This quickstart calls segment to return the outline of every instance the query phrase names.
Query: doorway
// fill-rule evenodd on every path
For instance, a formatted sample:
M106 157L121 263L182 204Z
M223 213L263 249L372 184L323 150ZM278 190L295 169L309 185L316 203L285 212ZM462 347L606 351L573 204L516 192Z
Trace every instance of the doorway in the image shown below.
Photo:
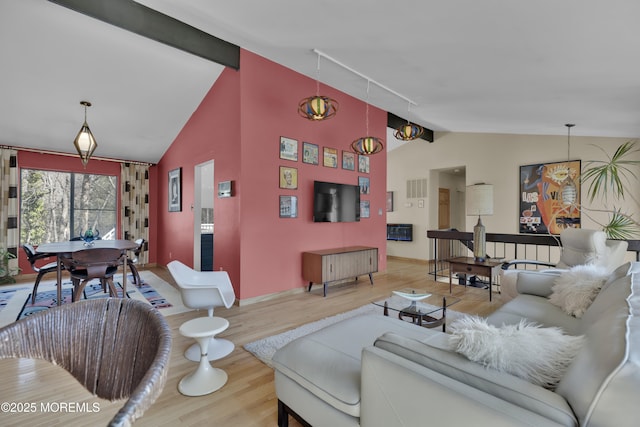
M214 161L211 160L206 162L196 165L194 171L194 203L193 207L194 229L194 269L200 271L213 271L214 253Z
M451 213L450 196L450 190L447 188L439 188L438 195L438 228L439 230L451 228L450 211Z

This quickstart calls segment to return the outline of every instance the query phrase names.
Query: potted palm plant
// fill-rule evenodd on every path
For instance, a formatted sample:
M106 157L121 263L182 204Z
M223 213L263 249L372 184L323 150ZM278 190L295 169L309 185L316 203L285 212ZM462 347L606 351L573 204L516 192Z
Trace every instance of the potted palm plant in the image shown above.
M601 161L594 160L586 162L582 172L582 182L588 185L587 197L590 205L598 198L603 204L604 208L594 208L584 205L580 206L581 212L586 215L601 227L611 239L627 240L637 238L640 234L640 222L633 216L635 212L626 212L616 206L620 201L629 200L637 207L635 213L640 212L640 203L636 195L639 185L637 172L640 162L636 157L640 150L636 146L637 141L628 141L618 147L613 155L609 155L602 148L598 147L604 153L607 160ZM603 214L607 219L602 219ZM636 190L635 194L631 189Z

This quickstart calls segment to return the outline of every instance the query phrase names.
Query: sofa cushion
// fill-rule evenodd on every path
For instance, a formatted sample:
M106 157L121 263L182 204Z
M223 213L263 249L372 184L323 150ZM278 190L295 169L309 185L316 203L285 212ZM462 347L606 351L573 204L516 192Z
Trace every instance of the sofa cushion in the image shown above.
M552 390L560 379L582 345L583 337L565 335L561 329L556 327L544 328L523 319L517 324L498 327L487 324L485 319L475 316L465 316L454 321L450 326L451 334L449 340L455 350L469 359L490 368L509 373L532 383Z
M553 304L559 307L568 314L580 318L592 302L610 275L606 268L594 265L579 265L561 273L555 280L549 300Z
M602 286L601 291L603 291L614 282L632 273L632 262L626 262L615 269L610 273L604 285Z
M393 318L380 315L361 315L342 321L291 342L276 352L273 358L274 368L336 409L358 418L360 411L361 354L364 347L372 345L377 337L387 332L398 332L419 340L435 339L445 334Z
M552 294L552 287L556 278L559 277L563 270L557 270L536 271L520 271L517 276L516 288L518 294L526 294L538 296L547 297Z
M637 420L633 420L630 416L637 404L637 399L640 394L640 351L637 347L640 343L640 323L638 319L640 312L640 277L636 274L617 279L600 292L581 320L580 330L585 336L584 348L576 357L557 387L557 392L565 397L576 413L581 425L637 425Z
M524 318L541 325L550 327L554 326L562 328L567 334L574 335L582 335L576 332L580 324L580 319L568 315L558 307L550 304L547 298L527 294L521 295L505 304L487 318L488 323L496 326L500 326L504 324L518 324L522 318Z
M432 342L424 343L396 333L387 333L376 340L375 347L392 353L474 388L543 416L548 419L554 420L558 425L577 426L576 419L566 400L556 393L509 374L485 367L477 363L471 361L449 349L434 346Z

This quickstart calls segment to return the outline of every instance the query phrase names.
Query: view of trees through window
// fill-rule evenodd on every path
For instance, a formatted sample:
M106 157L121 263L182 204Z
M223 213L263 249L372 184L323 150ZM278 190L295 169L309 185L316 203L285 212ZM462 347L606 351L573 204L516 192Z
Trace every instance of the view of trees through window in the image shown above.
M117 198L117 176L56 172L28 169L21 169L21 178L20 235L22 244L38 245L42 243L67 240L79 236L88 229L98 230L102 239L115 239Z

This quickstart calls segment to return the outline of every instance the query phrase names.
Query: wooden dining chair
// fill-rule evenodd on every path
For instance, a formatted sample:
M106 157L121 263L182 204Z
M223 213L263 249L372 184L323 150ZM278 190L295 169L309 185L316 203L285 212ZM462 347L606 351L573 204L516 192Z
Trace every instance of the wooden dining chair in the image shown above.
M0 359L17 358L44 359L68 371L93 395L110 401L127 399L109 423L110 427L131 426L155 401L161 393L166 382L169 365L172 338L171 331L162 314L150 305L140 301L129 299L102 298L64 305L36 313L0 329ZM84 425L95 424L85 418ZM5 379L12 373L4 372Z
M72 253L71 258L64 260L65 268L69 271L74 287L72 298L73 302L78 301L84 290L88 282L93 279L99 279L105 289L108 285L110 296L120 296L113 281L113 277L122 263L125 255L120 249L108 248L93 248L76 251ZM123 279L123 289L122 296L126 297L126 286Z
M32 268L37 274L37 275L32 292L31 301L33 305L36 299L37 291L40 281L45 274L57 271L57 261L47 263L43 265L37 265L41 259L52 257L56 258L56 254L42 253L37 253L32 245L28 244L24 244L23 249Z
M134 258L128 257L127 260L127 264L132 274L133 279L133 283L139 286L142 283L140 277L137 267L138 264L140 264L140 258L142 253L143 253L146 242L146 239L141 238L134 241L138 246L133 250Z

